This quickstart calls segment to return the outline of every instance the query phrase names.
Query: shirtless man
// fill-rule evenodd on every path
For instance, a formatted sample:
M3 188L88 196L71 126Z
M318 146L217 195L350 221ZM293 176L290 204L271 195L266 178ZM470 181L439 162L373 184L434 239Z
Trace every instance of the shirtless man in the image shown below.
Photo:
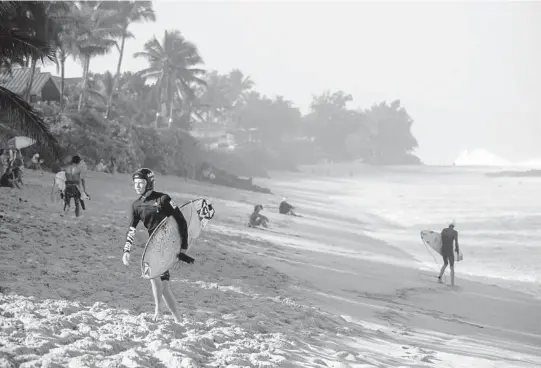
M85 177L86 171L79 156L75 155L72 159L71 164L66 167L64 171L65 171L66 178L64 194L64 211L66 212L70 207L71 198L74 198L76 216L78 217L80 213L80 206L84 211L85 207L83 199L82 200L81 185L86 198L88 195L86 192Z

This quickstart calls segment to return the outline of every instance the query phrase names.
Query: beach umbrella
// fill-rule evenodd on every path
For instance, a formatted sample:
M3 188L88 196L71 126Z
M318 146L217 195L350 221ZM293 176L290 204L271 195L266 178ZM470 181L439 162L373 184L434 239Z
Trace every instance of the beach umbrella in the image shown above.
M28 137L22 136L17 136L7 141L8 145L8 149L15 149L19 150L25 148L26 148L36 143L36 141L35 140Z

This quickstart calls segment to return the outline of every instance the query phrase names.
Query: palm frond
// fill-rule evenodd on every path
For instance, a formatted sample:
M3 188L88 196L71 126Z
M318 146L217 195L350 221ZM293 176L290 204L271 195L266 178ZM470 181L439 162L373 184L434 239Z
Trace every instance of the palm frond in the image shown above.
M0 4L0 14L9 14L13 12L16 9L17 3L16 1L1 1Z
M57 159L60 151L58 143L56 139L52 134L43 119L40 113L35 108L22 98L4 87L0 87L0 109L2 116L9 125L13 126L31 138L36 140L39 145L42 145L50 148Z
M47 58L54 62L56 62L55 50L45 41L40 40L34 37L30 32L19 29L4 29L0 28L0 49L3 57L9 59L17 58L23 56L27 58L31 58L43 61L44 58Z

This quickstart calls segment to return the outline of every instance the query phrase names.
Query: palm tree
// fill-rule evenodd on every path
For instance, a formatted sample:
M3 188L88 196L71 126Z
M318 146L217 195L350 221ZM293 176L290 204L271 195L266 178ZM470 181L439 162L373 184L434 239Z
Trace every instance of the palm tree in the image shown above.
M119 52L119 58L116 73L114 77L114 82L113 89L116 89L120 75L126 39L134 37L128 30L130 24L143 21L155 21L156 19L154 11L152 8L152 1L123 1L121 2L107 2L105 3L117 9L118 24L120 24L121 32L121 40ZM113 94L110 94L109 99L107 103L106 118L108 118L112 102Z
M219 74L215 70L207 74L206 83L206 88L198 88L196 92L199 96L201 110L204 111L206 117L204 120L206 124L214 123L217 120L222 120L226 112L232 108L230 93L230 84L227 77Z
M42 40L37 38L32 30L21 28L28 20L28 13L24 10L27 3L11 1L5 1L0 4L0 67L10 72L12 66L16 64L23 65L24 60L33 59L43 61L47 59L55 61L54 48ZM0 123L5 129L4 122L8 123L36 140L40 143L51 147L55 156L59 153L58 143L49 130L40 113L25 100L11 91L0 86ZM44 9L39 10L42 3L34 4L36 13L45 14Z
M134 57L145 57L149 63L149 67L139 72L144 79L156 80L157 103L158 111L155 123L156 127L163 100L169 115L169 128L172 122L173 103L175 94L179 89L183 91L188 95L194 95L192 84L205 85L205 81L200 78L204 75L205 71L194 66L203 64L203 60L198 51L195 45L185 39L178 30L169 31L166 30L161 43L156 37L146 42L144 46L145 51L136 53L135 52Z
M76 5L71 2L62 2L63 7L54 9L48 14L53 14L54 19L60 19L60 29L57 36L56 45L58 57L57 72L58 74L60 68L61 82L60 93L61 95L60 106L62 112L64 108L65 86L65 63L69 55L72 55L75 60L78 54L77 43L77 30L79 27L84 25L85 20L77 17L77 13L74 9Z
M69 3L54 1L50 1L43 4L39 3L25 2L30 21L28 25L33 30L35 37L44 41L51 45L54 49L58 49L60 42L60 35L62 31L64 22L69 24L67 16L70 10ZM35 58L31 58L31 73L24 96L28 100L30 96L34 78L36 66L38 60ZM58 63L56 63L58 69Z
M235 69L230 72L228 76L229 86L229 97L232 103L232 107L236 107L237 105L245 102L247 93L252 90L255 84L249 76L245 76L239 69Z
M113 39L121 35L121 30L118 24L115 23L116 19L116 12L106 7L102 8L104 2L96 2L86 1L80 3L72 9L75 18L82 21L76 29L74 37L78 55L75 55L83 62L83 76L82 87L79 99L78 108L78 113L82 110L86 95L86 89L91 58L97 56L106 54L118 43Z

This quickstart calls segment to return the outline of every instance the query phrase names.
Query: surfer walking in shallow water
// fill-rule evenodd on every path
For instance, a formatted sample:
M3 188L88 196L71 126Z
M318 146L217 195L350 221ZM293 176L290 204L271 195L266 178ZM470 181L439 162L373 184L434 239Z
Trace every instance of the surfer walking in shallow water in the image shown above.
M169 195L154 190L155 179L154 174L150 169L145 168L141 168L132 175L134 189L139 197L133 202L130 212L129 228L126 237L126 241L122 261L127 267L130 262L130 253L135 237L137 225L142 222L147 229L150 236L158 226L166 217L173 216L177 222L182 241L179 258L185 253L188 248L188 233L186 220L178 207ZM172 314L175 321L180 323L180 315L178 311L176 302L169 285L170 276L169 271L165 271L162 275L150 280L155 304L155 312L153 320L158 320L161 316L161 311L162 299Z
M454 285L454 279L455 275L454 270L454 261L455 261L453 249L453 245L455 245L455 250L457 254L457 259L459 258L459 254L458 233L455 229L455 224L453 220L448 227L443 229L441 233L442 245L442 255L444 262L438 277L439 282L442 282L442 277L448 264L450 268L451 278L451 285L455 286Z

